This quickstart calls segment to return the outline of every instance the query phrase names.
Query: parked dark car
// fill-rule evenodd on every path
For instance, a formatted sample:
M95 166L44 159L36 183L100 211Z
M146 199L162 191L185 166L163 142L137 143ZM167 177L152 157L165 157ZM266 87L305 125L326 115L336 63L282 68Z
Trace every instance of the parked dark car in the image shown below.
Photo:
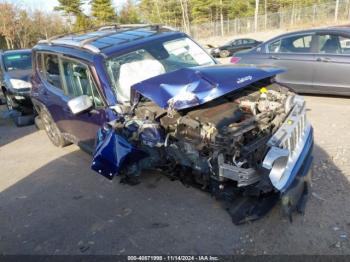
M137 184L142 170L152 168L162 169L169 177L200 188L209 192L229 205L229 211L234 223L242 223L256 219L265 214L281 197L284 210L289 215L304 203L312 157L313 135L312 128L306 119L305 103L302 97L273 82L273 78L284 70L268 67L219 65L196 43L184 33L169 30L159 26L129 27L119 26L85 34L41 41L33 50L34 68L32 100L43 122L47 134L54 145L61 147L74 142L84 149L93 152L92 169L109 179L119 175L124 183Z
M249 51L236 53L232 60L233 63L246 64L269 64L288 69L285 73L277 76L277 81L282 84L294 89L296 92L305 93L343 95L350 95L350 28L324 28L293 32L276 37Z
M211 55L215 57L219 57L223 58L228 57L233 55L237 52L243 50L248 50L257 46L262 43L262 42L252 39L246 38L242 38L244 39L237 39L229 42L224 45L214 48L211 49Z
M0 78L1 88L6 101L6 104L9 110L16 110L24 114L30 114L33 110L33 106L31 102L30 95L31 87L30 78L32 74L32 61L31 50L27 49L22 50L14 50L2 52L0 54Z

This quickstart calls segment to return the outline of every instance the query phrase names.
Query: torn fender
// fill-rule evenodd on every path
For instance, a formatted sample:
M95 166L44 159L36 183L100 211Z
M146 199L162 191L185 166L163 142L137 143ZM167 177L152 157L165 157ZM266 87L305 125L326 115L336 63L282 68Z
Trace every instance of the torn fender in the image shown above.
M102 128L98 131L97 140L97 146L95 152L93 156L93 162L91 168L95 171L107 178L111 180L115 175L119 174L123 169L129 165L131 165L148 156L146 152L140 150L135 147L113 129L108 129Z

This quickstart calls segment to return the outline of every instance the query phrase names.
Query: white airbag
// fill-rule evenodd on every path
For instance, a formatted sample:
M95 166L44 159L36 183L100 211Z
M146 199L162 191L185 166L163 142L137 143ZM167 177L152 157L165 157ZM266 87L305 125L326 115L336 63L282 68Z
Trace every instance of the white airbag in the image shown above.
M164 67L159 61L151 59L147 59L128 63L121 65L119 80L119 84L117 90L118 101L122 103L126 103L131 101L130 100L131 86L144 80L166 73Z

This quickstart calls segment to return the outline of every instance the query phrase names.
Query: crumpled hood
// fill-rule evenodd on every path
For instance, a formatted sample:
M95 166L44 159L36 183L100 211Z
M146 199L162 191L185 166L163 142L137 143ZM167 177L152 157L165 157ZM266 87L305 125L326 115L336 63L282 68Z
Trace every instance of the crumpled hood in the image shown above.
M211 66L185 68L172 72L160 75L135 84L132 89L150 99L162 108L168 108L169 104L173 109L180 110L203 104L234 91L240 90L250 84L263 79L271 77L284 72L285 70L279 68L263 66L254 66L244 65L240 66L234 65L215 65Z

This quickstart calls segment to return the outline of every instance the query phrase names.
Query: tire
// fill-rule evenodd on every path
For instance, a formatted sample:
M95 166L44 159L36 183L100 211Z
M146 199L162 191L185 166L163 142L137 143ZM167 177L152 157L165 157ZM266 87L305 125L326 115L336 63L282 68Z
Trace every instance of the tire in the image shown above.
M227 50L223 50L221 51L220 52L220 56L221 58L225 58L229 56L230 54L231 53Z
M45 129L42 121L40 117L38 116L36 116L34 120L34 123L37 129L39 130L43 130Z
M53 145L54 145L61 148L66 146L70 144L71 143L66 140L65 140L62 134L53 120L51 116L47 110L43 108L43 109L40 110L40 117L42 121L42 124L46 133Z
M3 92L5 99L5 103L8 110L10 111L14 110L14 103L11 97L7 95L7 93L4 89Z

